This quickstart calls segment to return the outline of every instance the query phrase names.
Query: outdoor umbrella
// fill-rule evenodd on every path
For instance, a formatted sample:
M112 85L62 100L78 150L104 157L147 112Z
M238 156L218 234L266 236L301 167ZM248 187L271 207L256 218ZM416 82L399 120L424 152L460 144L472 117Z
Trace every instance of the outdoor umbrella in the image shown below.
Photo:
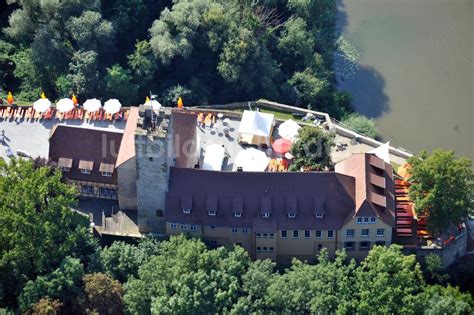
M40 112L44 112L50 108L51 104L51 102L46 98L41 98L39 99L33 103L33 107L35 111Z
M122 105L121 104L117 99L110 99L104 103L104 109L107 113L112 114L114 114L120 111Z
M150 106L151 105L153 110L156 111L158 111L162 106L158 101L154 100L149 100L147 97L147 100L144 105Z
M294 121L290 119L282 123L278 128L278 134L283 138L288 139L293 141L297 136L298 132L301 127Z
M264 152L258 150L253 148L251 148L240 151L237 155L234 162L236 168L241 167L243 171L261 172L265 171L267 167L270 160Z
M98 100L94 98L94 99L87 99L83 105L84 109L89 112L94 112L100 109L101 108L101 104L100 100Z
M68 112L74 108L74 104L72 100L67 98L62 98L64 99L60 99L56 104L56 109L60 112Z
M273 143L272 147L275 153L284 154L290 151L292 144L290 140L283 138L279 138Z

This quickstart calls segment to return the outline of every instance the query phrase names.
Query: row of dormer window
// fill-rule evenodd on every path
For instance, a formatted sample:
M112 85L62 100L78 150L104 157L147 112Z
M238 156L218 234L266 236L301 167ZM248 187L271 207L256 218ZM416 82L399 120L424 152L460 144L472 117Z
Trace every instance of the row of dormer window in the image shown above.
M369 237L370 233L370 229L361 229L360 232L360 236L365 237ZM379 237L384 237L385 233L385 231L383 228L380 228L376 229L376 236ZM355 229L347 229L346 232L346 237L355 237Z
M280 234L281 238L285 238L284 239L288 238L289 234L287 230L281 230ZM308 230L306 230L302 233L304 233L304 238L308 239L311 238L312 231ZM323 236L323 231L321 230L316 230L315 233L315 238L322 238ZM327 238L334 238L334 230L327 230L326 232ZM299 238L299 230L293 230L292 233L292 238L296 239Z
M376 223L376 217L357 217L357 224L372 224Z
M269 212L262 212L261 215L262 218L269 218L271 217L271 213ZM238 211L234 211L233 213L234 217L238 218L242 217L242 212ZM287 216L292 219L296 218L296 213L294 212L288 212ZM182 212L185 214L189 214L191 213L191 209L187 208L182 208ZM216 216L217 212L214 210L208 210L208 215L211 216ZM325 214L321 213L315 213L315 217L319 219L323 218Z

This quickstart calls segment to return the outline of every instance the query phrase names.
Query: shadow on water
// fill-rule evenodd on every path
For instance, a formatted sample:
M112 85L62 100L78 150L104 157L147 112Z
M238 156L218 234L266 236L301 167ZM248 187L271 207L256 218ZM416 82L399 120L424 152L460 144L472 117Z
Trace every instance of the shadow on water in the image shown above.
M352 95L354 108L359 113L372 118L377 118L390 111L389 102L389 98L385 91L386 82L381 73L373 67L369 66L363 66L358 63L358 58L354 60L345 54L339 54L339 63L343 68L338 77L338 86L340 90L346 90ZM337 0L337 34L345 34L348 26L348 16L344 0Z
M360 66L358 72L354 79L342 82L340 82L339 87L340 89L349 91L353 98L353 104L357 112L372 118L377 118L390 111L389 102L389 98L385 91L385 80L381 74L375 68L367 66Z

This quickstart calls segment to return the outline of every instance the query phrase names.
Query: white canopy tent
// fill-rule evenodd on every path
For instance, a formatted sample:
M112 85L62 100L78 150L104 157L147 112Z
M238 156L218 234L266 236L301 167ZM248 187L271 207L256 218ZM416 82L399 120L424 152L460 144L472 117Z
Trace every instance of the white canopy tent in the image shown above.
M84 109L89 112L94 112L100 109L102 105L101 104L100 100L94 98L92 99L87 99L83 105Z
M41 98L39 99L33 103L33 107L35 111L40 112L44 112L50 108L51 106L51 102L46 98Z
M221 171L222 169L223 162L225 158L225 149L226 148L221 145L216 144L212 144L208 146L207 146L205 150L204 160L203 161L202 165L202 169L206 170Z
M71 111L74 107L74 104L72 100L68 98L61 98L56 104L56 109L60 112L67 112Z
M121 104L117 99L110 99L104 103L104 109L107 113L112 114L114 114L120 111L122 105Z
M368 152L374 154L381 159L385 161L383 162L390 164L390 156L389 152L390 148L390 142L388 142Z
M278 134L283 138L293 141L295 140L298 134L298 132L301 127L294 121L290 119L281 124L278 128Z
M262 113L258 111L249 111L245 110L243 113L239 128L238 134L239 138L239 142L257 145L264 144L270 145L270 141L274 125L274 114Z
M162 106L158 101L154 100L150 100L146 101L144 105L148 106L152 106L153 111L158 111Z
M253 148L249 148L241 151L238 153L234 161L234 170L237 170L237 168L241 167L243 171L260 172L265 171L268 165L270 160L264 152L258 150Z

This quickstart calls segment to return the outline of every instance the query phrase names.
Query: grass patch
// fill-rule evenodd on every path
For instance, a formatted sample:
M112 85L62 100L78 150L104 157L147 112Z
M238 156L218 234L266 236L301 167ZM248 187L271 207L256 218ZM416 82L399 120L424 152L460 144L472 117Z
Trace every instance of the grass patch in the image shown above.
M274 115L276 119L285 120L291 119L296 120L300 120L300 118L296 117L295 117L290 113L289 112L276 110L272 108L268 108L264 106L254 106L253 110L254 109L258 107L261 112L265 113L274 114ZM239 113L243 113L244 110L247 110L247 108L235 108L231 110Z

